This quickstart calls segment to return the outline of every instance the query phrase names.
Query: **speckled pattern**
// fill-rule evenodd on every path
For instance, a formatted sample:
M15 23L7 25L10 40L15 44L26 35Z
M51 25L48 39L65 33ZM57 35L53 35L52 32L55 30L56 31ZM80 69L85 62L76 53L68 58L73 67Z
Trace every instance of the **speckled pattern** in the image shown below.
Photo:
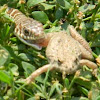
M92 60L93 58L92 54L88 51L76 40L69 35L64 31L60 31L62 32L54 32L54 34L51 39L47 47L46 52L47 57L49 61L49 63L51 63L56 69L65 74L71 74L75 72L80 66L80 61L82 58L89 59L91 59ZM86 56L84 57L83 57L83 53Z
M60 32L58 33L57 33L52 37L46 50L47 59L48 58L50 63L56 63L54 62L58 63L58 66L56 66L56 69L61 70L59 71L64 72L65 70L66 74L70 74L74 72L78 69L79 63L80 58L81 60L81 52L79 48L78 42L74 40L71 36L67 35L66 32Z

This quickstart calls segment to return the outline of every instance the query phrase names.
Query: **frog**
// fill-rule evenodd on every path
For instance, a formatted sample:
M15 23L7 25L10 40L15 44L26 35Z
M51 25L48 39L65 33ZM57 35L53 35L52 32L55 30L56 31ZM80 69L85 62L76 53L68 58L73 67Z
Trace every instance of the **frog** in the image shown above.
M50 70L55 70L61 72L62 74L63 80L66 76L67 75L72 74L74 73L84 65L85 65L94 70L98 69L97 68L97 65L93 62L94 58L93 59L92 51L88 43L76 30L72 25L69 25L68 27L70 34L66 34L68 33L66 31L54 32L48 33L46 37L47 37L48 40L49 38L48 44L46 48L46 56L48 60L49 63L48 64L41 67L35 71L28 77L27 77L25 81L26 81L27 84L31 83L36 77L43 73L48 71L48 70L52 71Z

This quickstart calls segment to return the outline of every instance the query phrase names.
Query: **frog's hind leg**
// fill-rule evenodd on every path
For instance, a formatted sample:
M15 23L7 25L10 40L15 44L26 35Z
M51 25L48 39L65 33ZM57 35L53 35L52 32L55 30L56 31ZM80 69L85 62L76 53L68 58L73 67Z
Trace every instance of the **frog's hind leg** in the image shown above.
M85 65L92 69L96 69L97 67L97 65L91 61L85 59L81 59L83 60L80 60L80 64L81 66Z
M46 64L48 65L45 65L41 67L35 71L28 77L25 79L26 84L30 84L36 77L45 72L47 72L47 70L53 70L55 68L50 66L52 65L50 64Z
M91 53L92 53L91 48L90 48L88 43L76 30L72 25L69 25L68 30L69 28L70 34L70 35L82 45L83 45L84 48Z
M83 60L80 60L80 64L81 66L85 65L92 69L93 69L92 73L96 78L97 76L97 65L91 61L85 59L81 59Z

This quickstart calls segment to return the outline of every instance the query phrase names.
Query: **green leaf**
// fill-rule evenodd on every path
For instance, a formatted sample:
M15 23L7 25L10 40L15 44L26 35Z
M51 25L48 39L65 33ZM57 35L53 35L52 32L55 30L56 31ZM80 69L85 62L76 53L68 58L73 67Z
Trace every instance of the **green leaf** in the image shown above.
M11 22L14 23L14 20L6 14L3 15L3 16L7 22Z
M58 20L62 18L63 16L63 10L60 8L58 8L55 14L56 19L58 19Z
M92 90L91 88L92 92L92 100L95 100L100 94L100 88L98 83L93 83L92 86Z
M55 84L51 85L51 88L49 93L49 97L51 97L54 92L56 88L56 84L54 83Z
M100 22L96 21L94 22L94 26L93 30L95 31L99 31L100 29Z
M46 100L46 99L46 95L45 97L44 93L37 93L38 96L44 98L45 98L44 100Z
M96 15L96 18L100 18L100 13L99 11Z
M91 23L86 23L86 28L90 28L88 29L93 28L93 24L94 25L91 21Z
M80 99L78 100L90 100L88 98L84 97L80 97Z
M18 100L24 100L24 92L21 90L20 90L17 96ZM34 100L34 99L33 98L33 100Z
M100 96L99 95L96 99L96 100L100 100Z
M87 4L84 5L79 8L79 11L86 12L91 10L95 8L95 5Z
M21 51L19 50L25 50L26 49L24 44L18 44L20 45L15 44L17 45L12 45L12 49L15 51L19 51L17 50Z
M36 70L35 66L34 66L31 64L27 62L22 61L22 66L25 72L24 72L26 77L27 77L33 72ZM35 81L36 80L41 83L43 83L44 77L41 76L43 75L39 75L38 77L36 77Z
M72 99L70 100L80 100L80 97L72 97Z
M57 2L62 8L67 10L68 9L72 6L71 5L68 1L64 0L56 0Z
M47 1L45 0L28 0L27 4L28 8L33 7L40 3Z
M35 67L29 63L22 61L22 66L25 72L26 77L30 75L34 70L35 72Z
M10 86L11 82L11 79L9 75L7 74L8 73L2 70L0 70L0 80L9 84Z
M41 3L40 8L40 9L45 10L53 9L56 5L52 5L44 3Z
M61 86L62 88L61 84L57 83L56 86L56 90L59 95L63 94L62 93Z
M18 66L16 64L10 63L8 67L9 67L11 72L12 72L13 75L18 76L19 74L18 70Z
M36 100L35 97L30 97L32 98L26 99L29 100Z
M0 95L0 100L4 100L5 99L1 96Z
M96 47L95 50L97 55L100 55L100 48L98 47Z
M88 98L84 97L72 97L72 99L70 100L90 100Z
M27 61L31 61L29 60L34 61L33 58L34 57L28 54L22 53L21 53L18 55L22 60Z
M4 28L0 30L0 40L1 44L5 44L8 39L8 38L10 34L9 35L10 27L8 24L4 24Z
M95 47L99 47L100 45L100 34L97 34L97 35L93 41L92 40L92 45L90 46Z
M0 67L4 65L5 64L7 64L10 60L10 56L8 52L5 48L0 45Z
M78 89L81 90L79 91L84 93L82 94L86 94L84 95L88 96L88 92L89 92L86 88L79 86L78 85Z
M69 82L68 78L65 78L64 80L64 84L67 89L69 88Z
M48 23L46 22L49 21L48 17L45 12L41 11L36 11L32 12L32 14L33 18L39 21L44 24Z
M75 80L75 84L76 83L89 89L91 88L91 82L87 80L86 80L82 77L78 78Z

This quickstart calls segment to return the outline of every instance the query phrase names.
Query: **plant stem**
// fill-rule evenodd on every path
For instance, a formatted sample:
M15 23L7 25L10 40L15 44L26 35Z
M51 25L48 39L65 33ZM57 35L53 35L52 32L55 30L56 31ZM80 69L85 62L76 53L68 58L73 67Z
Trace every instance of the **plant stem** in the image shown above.
M96 6L93 12L92 17L90 21L90 22L94 22L96 14L100 6L100 1Z

